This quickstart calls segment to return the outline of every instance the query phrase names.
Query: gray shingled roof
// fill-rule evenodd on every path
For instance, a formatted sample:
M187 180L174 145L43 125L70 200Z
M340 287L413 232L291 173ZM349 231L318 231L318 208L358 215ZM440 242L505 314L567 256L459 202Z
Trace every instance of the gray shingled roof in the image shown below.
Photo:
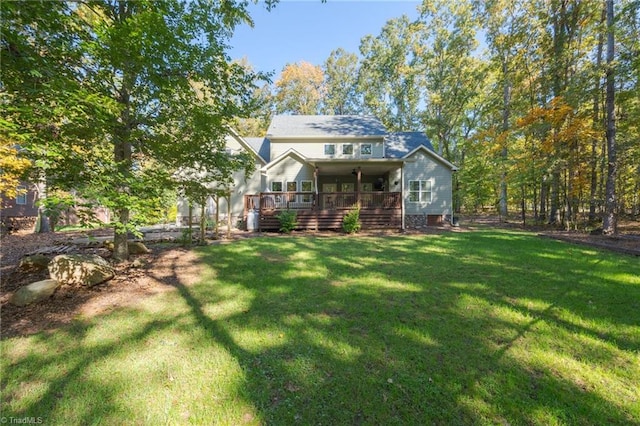
M265 161L270 162L270 145L269 141L265 138L259 137L245 137L244 139Z
M267 133L267 137L277 138L278 137L295 137L299 136L316 137L349 136L381 136L386 134L386 129L380 121L372 116L346 115L334 116L336 115L277 115L273 117Z
M420 146L422 145L434 152L433 146L424 133L420 132L398 132L387 134L385 138L385 155L389 158L401 158Z

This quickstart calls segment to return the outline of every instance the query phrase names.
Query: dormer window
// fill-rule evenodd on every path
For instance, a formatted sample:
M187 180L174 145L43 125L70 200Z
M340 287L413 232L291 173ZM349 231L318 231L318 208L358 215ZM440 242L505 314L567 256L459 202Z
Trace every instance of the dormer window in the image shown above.
M353 144L343 144L342 147L342 154L345 155L353 155Z
M332 156L335 155L336 151L336 149L335 144L325 144L324 147L324 155Z
M371 156L372 154L372 144L368 143L364 143L360 145L360 154L363 156Z

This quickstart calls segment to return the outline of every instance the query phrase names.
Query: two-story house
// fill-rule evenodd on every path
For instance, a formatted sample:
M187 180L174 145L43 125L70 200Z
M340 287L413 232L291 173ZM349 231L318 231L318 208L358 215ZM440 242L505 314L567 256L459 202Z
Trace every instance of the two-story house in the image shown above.
M232 131L228 137L227 150L246 150L256 158L256 170L250 177L238 172L235 178L235 186L230 188L230 205L223 201L218 207L223 215L230 215L231 223L252 230L278 230L279 224L276 215L283 210L296 210L299 229L340 229L345 213L360 207L360 217L363 228L379 228L402 229L438 224L453 213L452 196L452 174L457 170L455 166L437 154L424 134L419 132L389 133L378 119L370 116L317 116L281 115L274 117L265 138L244 138ZM185 203L179 203L178 222L183 223L188 210Z

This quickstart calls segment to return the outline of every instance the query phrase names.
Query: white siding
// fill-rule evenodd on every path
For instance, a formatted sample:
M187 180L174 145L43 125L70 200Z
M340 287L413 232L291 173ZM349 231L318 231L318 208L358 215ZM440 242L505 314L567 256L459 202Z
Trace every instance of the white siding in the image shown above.
M296 158L292 157L289 157L284 159L270 169L269 170L266 184L269 188L272 181L278 181L283 183L283 190L286 190L286 182L294 181L298 182L298 189L300 192L300 182L304 180L309 180L313 181L314 177L314 170L312 166L304 164Z
M235 185L231 189L231 223L235 227L238 219L242 217L244 209L244 194L252 194L259 193L263 188L261 177L260 168L263 164L255 163L255 171L249 176L245 176L244 170L233 173ZM178 226L181 222L186 222L188 215L188 203L185 199L179 198L178 203L177 221ZM223 220L227 214L227 203L226 199L221 198L219 202L219 209L220 219ZM194 204L192 213L194 217L200 215L200 205ZM212 207L214 207L208 213L215 218L215 202ZM243 147L237 145L240 149Z
M348 159L377 158L383 158L383 143L382 139L360 140L355 141L348 139L322 139L324 140L304 141L271 141L270 150L271 148L271 161L280 156L289 150L292 149L307 158L325 158ZM371 144L372 148L372 155L361 155L360 149L362 144ZM335 155L324 155L324 148L325 144L335 144ZM353 144L353 155L348 155L342 154L342 144Z
M410 215L420 214L435 215L443 215L452 213L452 172L450 168L437 161L421 150L412 155L405 164L404 173L404 190L405 214ZM409 202L409 180L430 180L432 183L432 199L430 203L422 202L418 203L414 202Z

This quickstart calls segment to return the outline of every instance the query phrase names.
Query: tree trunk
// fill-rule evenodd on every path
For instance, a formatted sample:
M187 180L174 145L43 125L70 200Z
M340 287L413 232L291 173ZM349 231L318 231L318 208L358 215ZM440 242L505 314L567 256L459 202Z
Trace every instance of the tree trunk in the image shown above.
M200 229L199 244L204 244L205 240L206 217L205 215L206 209L206 199L202 199L204 200L201 200L200 211Z
M589 222L594 222L596 218L597 199L598 181L597 177L598 173L598 160L597 149L598 145L601 140L600 134L601 124L600 112L601 92L601 78L600 71L602 64L602 60L604 39L601 32L598 36L598 40L596 60L596 77L593 101L593 127L596 131L596 135L593 136L591 150L591 167L589 217ZM601 22L606 21L606 7L603 7Z
M130 90L133 80L131 72L127 70L122 70L122 83L117 98L117 102L122 108L120 113L119 122L115 124L113 135L114 153L114 161L118 174L115 188L120 195L121 200L117 213L119 221L114 228L114 259L118 261L127 260L129 256L128 245L128 225L130 217L130 210L128 204L128 198L130 191L128 180L131 176L132 156L131 136L132 124L130 97ZM117 18L123 21L128 17L130 12L127 7L127 2L119 1L117 5Z
M505 220L508 214L507 195L507 181L506 164L508 153L507 143L505 138L501 153L502 165L502 171L500 177L499 211L501 220ZM502 69L504 80L503 100L502 131L504 135L509 129L510 103L511 93L511 85L508 76L508 57L505 53L503 60Z
M603 223L603 234L608 235L612 235L617 233L616 191L617 165L616 150L615 95L614 52L614 7L613 0L606 0L607 14L607 54L606 58L607 62L606 77L606 124L607 158L608 164L607 171L605 213Z
M123 123L118 130L114 138L114 158L119 175L117 179L121 180L116 186L118 192L122 195L122 199L127 199L130 191L127 180L130 175L131 171L132 148L130 140L130 130L128 127L128 110L126 107L122 114ZM130 210L125 201L117 211L119 220L114 229L114 259L120 261L127 260L129 256L127 239L128 233L128 225L130 217Z

